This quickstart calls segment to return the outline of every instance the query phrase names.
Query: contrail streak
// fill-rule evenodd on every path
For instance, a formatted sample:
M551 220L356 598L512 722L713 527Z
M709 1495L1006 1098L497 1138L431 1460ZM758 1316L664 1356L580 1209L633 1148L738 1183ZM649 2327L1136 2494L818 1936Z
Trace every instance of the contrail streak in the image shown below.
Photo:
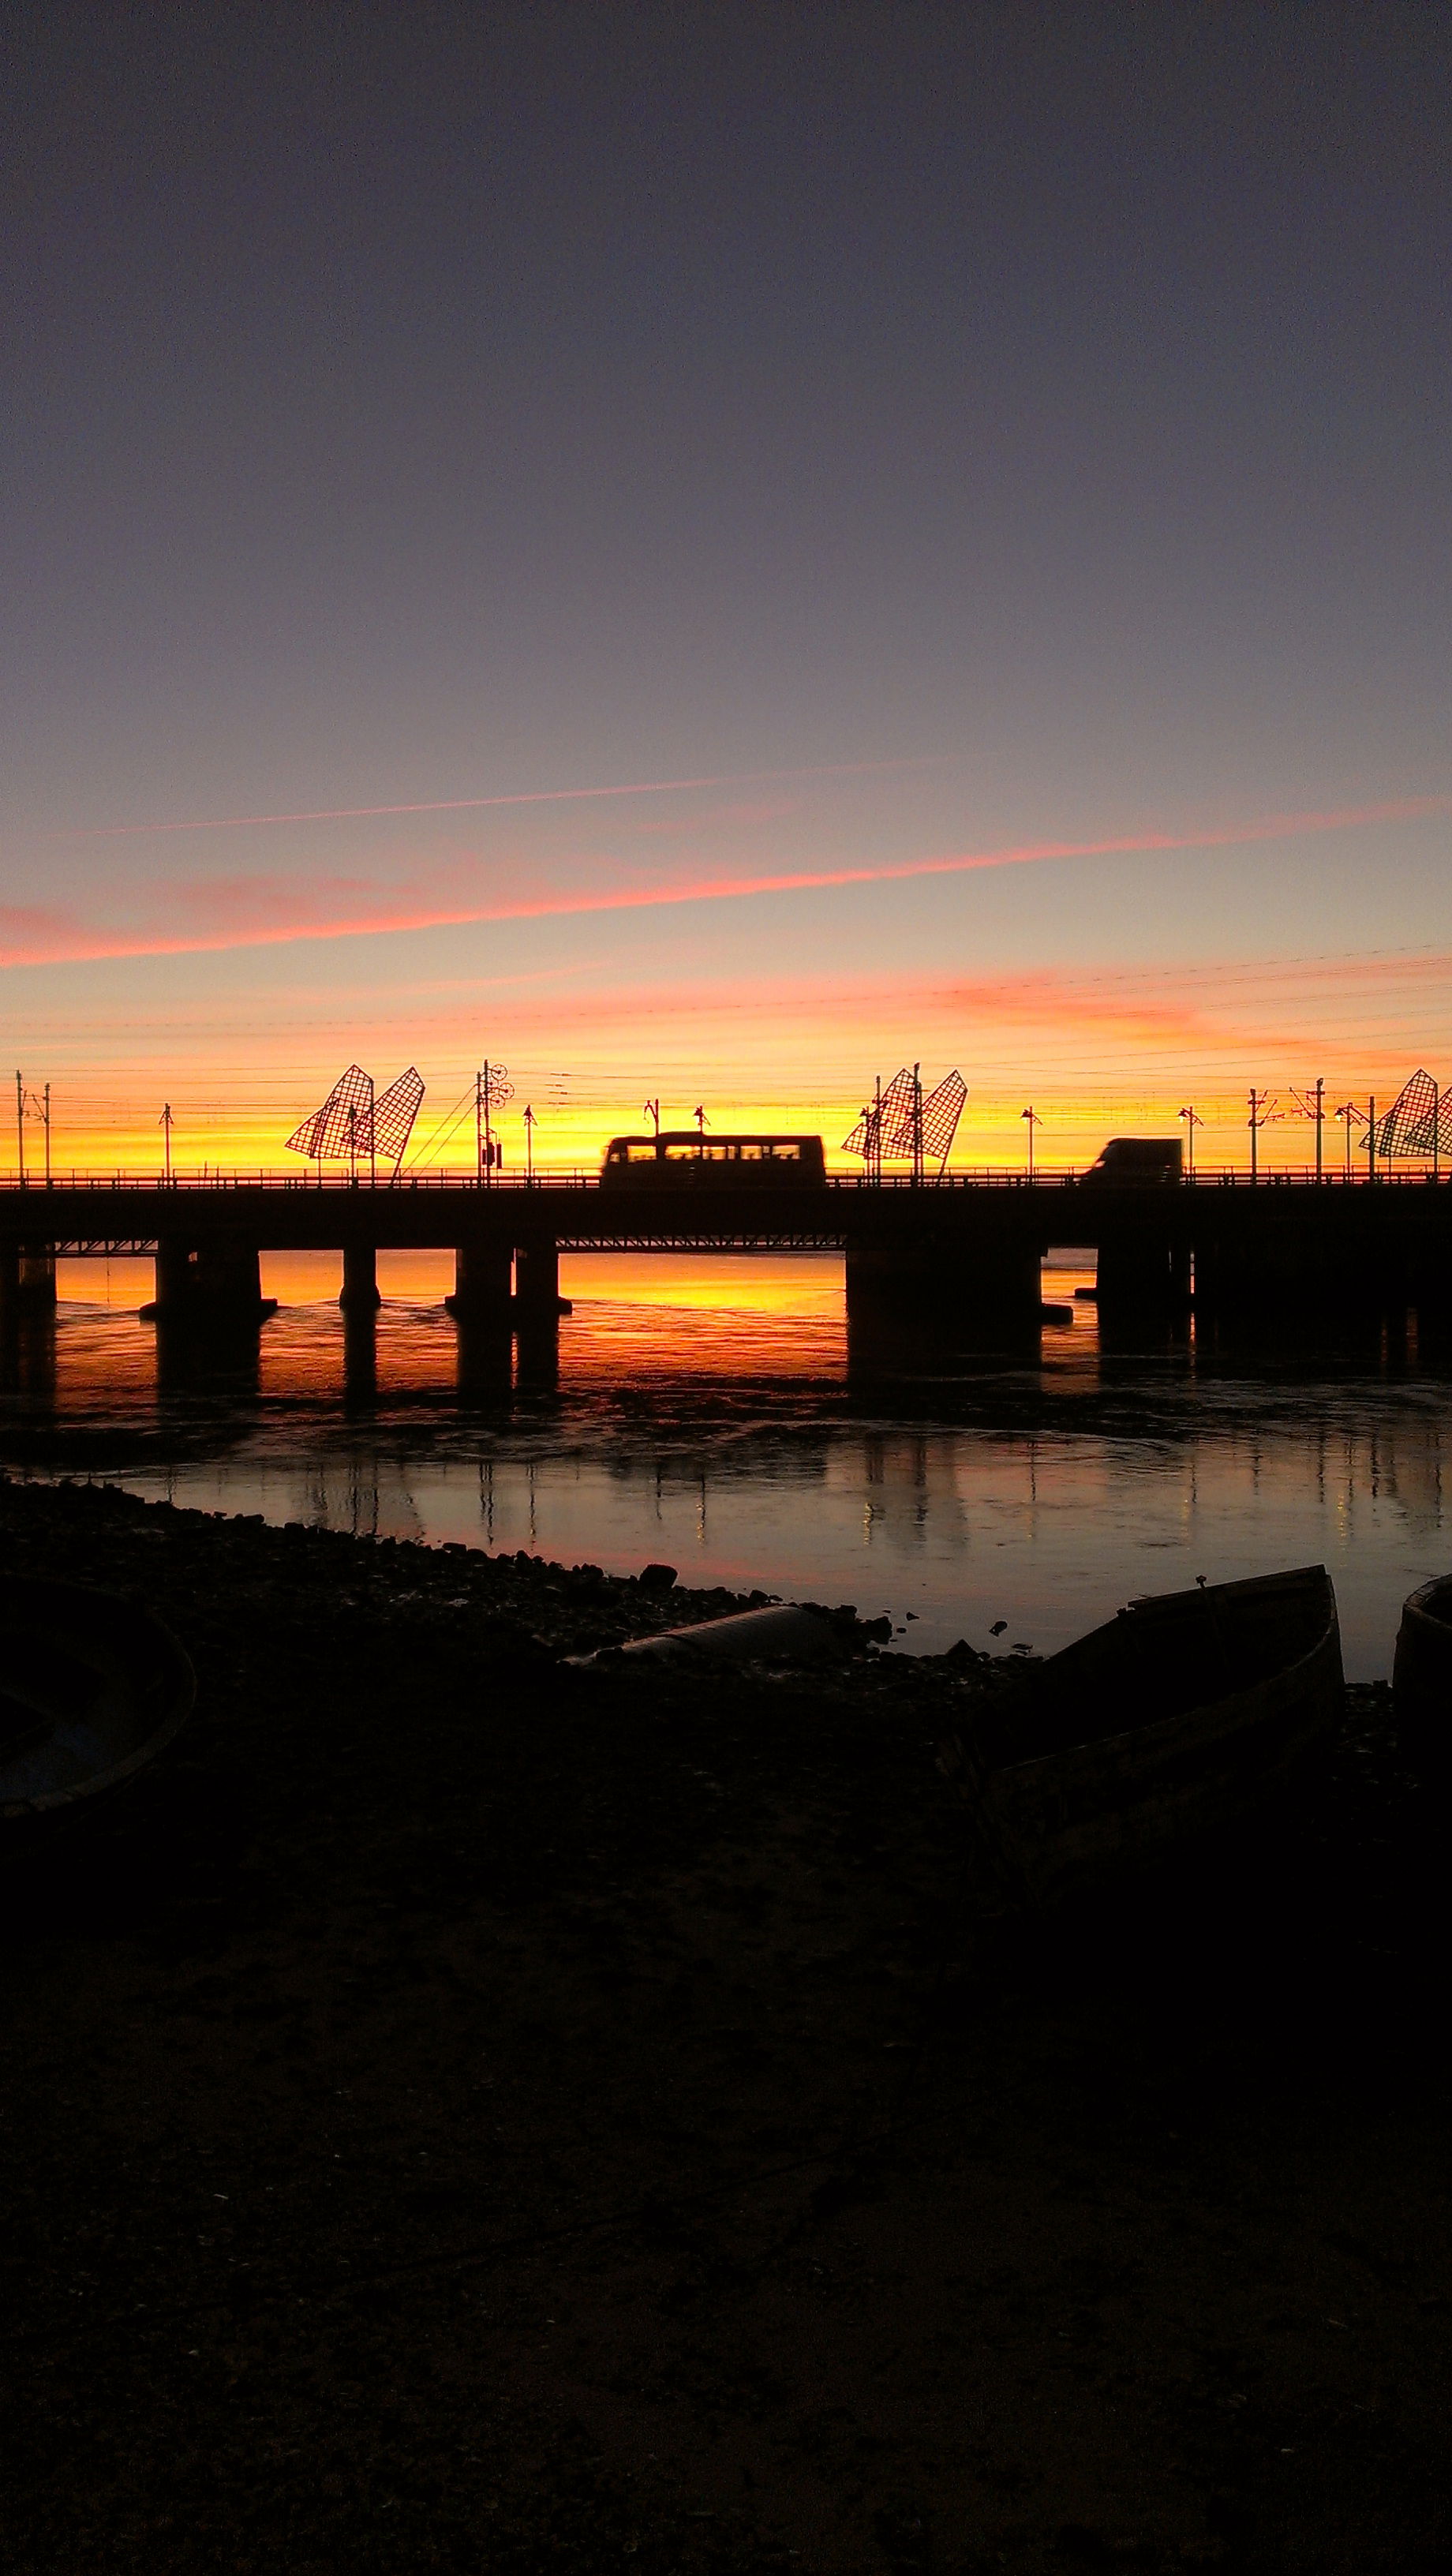
M180 833L363 819L373 819L533 805L541 803L641 797L795 779L862 775L928 765L953 757L941 754L852 763L822 764L688 778L339 809L328 809L72 828L52 836L61 839Z

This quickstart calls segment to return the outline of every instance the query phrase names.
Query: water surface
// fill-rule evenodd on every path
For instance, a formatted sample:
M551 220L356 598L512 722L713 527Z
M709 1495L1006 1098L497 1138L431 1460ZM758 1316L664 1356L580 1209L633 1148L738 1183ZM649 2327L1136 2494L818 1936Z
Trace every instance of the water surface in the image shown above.
M547 1352L522 1353L514 1382L460 1380L459 1334L440 1303L452 1273L444 1253L380 1255L381 1310L374 1335L350 1333L337 1309L338 1263L322 1255L264 1260L264 1285L283 1310L240 1351L177 1362L134 1310L152 1292L149 1262L62 1262L55 1326L28 1327L6 1356L0 1449L26 1473L88 1472L199 1507L532 1553L624 1573L663 1558L688 1582L763 1589L891 1612L904 1648L940 1649L960 1636L1053 1649L1138 1593L1324 1559L1336 1582L1352 1677L1386 1674L1403 1594L1452 1562L1443 1500L1448 1380L1399 1345L1331 1358L1289 1351L1228 1358L1183 1347L1102 1351L1094 1307L1072 1298L1092 1277L1092 1256L1060 1255L1045 1275L1045 1294L1073 1306L1073 1322L1044 1330L1041 1365L914 1370L865 1386L849 1376L840 1261L819 1257L580 1256L562 1265L575 1313L561 1324L556 1378Z

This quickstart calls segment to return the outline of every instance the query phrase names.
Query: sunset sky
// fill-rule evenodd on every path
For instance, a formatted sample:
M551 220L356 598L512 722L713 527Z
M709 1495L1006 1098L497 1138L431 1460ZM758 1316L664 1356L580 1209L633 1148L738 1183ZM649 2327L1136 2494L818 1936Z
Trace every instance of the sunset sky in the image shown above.
M658 1093L667 1122L776 1123L841 1139L877 1074L960 1065L971 1091L956 1160L1021 1162L1030 1102L1045 1164L1083 1162L1116 1127L1160 1131L1194 1101L1205 1162L1244 1161L1247 1087L1387 1098L1419 1062L1452 1083L1452 764L1447 741L1451 327L1445 158L1452 37L1443 12L1379 8L222 10L58 6L10 19L5 61L5 433L0 1075L51 1088L58 1165L151 1161L169 1101L179 1162L283 1161L283 1139L353 1057L386 1082L412 1059L427 1079L421 1148L489 1056L535 1106L542 1162L586 1163ZM1263 1140L1268 1161L1306 1159L1307 1127L1287 1118Z

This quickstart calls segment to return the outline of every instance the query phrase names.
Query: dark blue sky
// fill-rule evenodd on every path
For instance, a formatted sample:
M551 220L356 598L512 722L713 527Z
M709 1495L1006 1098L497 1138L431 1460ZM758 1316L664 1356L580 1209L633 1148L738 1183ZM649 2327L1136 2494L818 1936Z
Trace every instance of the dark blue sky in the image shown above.
M777 832L771 865L871 862L1025 837L1090 838L1447 790L1450 19L1387 0L1377 7L72 9L11 14L5 66L4 901L119 925L143 918L149 885L397 870L388 837L79 842L71 827L419 800L877 759L947 758L906 788ZM1404 939L1424 921L1443 846L1392 835L1321 866L1330 927L1353 945L1369 865ZM541 842L450 844L442 862L558 882L647 864L617 812ZM1219 876L1225 917L1270 885L1263 856ZM1133 948L1137 893L1110 887Z

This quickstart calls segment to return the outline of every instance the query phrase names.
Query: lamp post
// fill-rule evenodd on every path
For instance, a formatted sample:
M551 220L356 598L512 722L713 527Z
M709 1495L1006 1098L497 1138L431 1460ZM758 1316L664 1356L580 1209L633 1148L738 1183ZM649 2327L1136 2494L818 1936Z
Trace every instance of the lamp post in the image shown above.
M1187 1125L1188 1177L1193 1180L1195 1172L1195 1128L1205 1123L1192 1105L1180 1109L1177 1116Z
M523 1113L523 1121L526 1133L527 1185L532 1185L533 1175L533 1134L536 1122L531 1104L526 1103Z
M645 1100L643 1107L643 1115L650 1117L653 1124L653 1133L658 1139L660 1131L660 1105L659 1096Z
M164 1177L166 1186L170 1186L172 1175L171 1148L171 1134L173 1123L173 1113L169 1103L165 1103L158 1123L163 1130L164 1144Z
M1022 1120L1028 1123L1027 1163L1027 1178L1032 1182L1035 1172L1035 1132L1038 1124L1042 1123L1039 1114L1033 1106L1029 1106L1020 1113Z

